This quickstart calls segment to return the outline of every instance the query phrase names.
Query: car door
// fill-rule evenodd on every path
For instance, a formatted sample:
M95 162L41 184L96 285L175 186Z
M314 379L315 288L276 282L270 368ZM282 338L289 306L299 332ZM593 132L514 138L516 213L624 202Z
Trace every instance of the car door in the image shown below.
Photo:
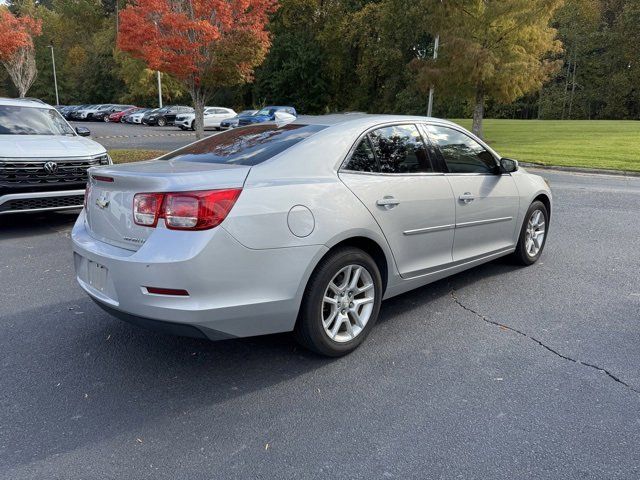
M501 173L498 161L490 151L473 138L461 130L450 126L427 124L425 128L431 141L437 148L438 153L447 170L445 176L451 186L455 200L455 232L453 248L453 261L457 262L480 257L512 248L515 244L517 227L516 222L519 205L519 194L514 180L511 175Z
M167 122L168 123L174 123L178 112L178 108L177 107L173 107L169 109L163 115Z
M382 127L369 132L361 138L341 170L340 178L345 184L362 202L377 221L391 248L398 270L403 277L407 278L429 273L452 261L452 250L455 218L455 207L451 188L443 173L434 170L430 151L415 124L401 124Z

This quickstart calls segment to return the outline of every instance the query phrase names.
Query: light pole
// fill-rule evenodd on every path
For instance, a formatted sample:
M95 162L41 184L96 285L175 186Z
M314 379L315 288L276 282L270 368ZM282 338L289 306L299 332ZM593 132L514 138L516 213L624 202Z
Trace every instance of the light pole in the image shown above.
M430 88L429 95L427 115L428 117L432 117L433 104L434 92L435 88L433 83ZM438 55L439 41L439 35L436 35L434 42L434 48L433 61L437 60Z
M52 45L48 45L48 46L51 50L53 73L55 91L56 101L56 105L59 105L59 99L57 81L56 69L55 62L54 49Z
M162 98L162 90L161 75L160 71L157 71L158 94L159 105L159 109L163 107Z

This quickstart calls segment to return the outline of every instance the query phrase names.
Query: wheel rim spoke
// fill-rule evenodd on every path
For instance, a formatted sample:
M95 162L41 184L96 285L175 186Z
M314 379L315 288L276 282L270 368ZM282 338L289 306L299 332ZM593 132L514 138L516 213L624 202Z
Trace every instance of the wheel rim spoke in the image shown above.
M370 319L375 305L375 288L371 273L362 265L353 264L345 266L336 273L328 284L322 300L322 322L325 332L329 338L338 343L343 343L354 339L363 331Z

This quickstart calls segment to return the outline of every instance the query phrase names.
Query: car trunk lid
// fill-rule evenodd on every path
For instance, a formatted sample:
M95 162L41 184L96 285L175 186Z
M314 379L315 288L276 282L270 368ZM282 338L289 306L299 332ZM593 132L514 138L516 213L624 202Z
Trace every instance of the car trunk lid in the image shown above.
M246 166L163 160L153 160L144 162L106 167L91 168L89 172L89 181L90 187L87 199L86 220L88 231L95 239L129 250L138 250L155 228L135 224L133 216L133 200L136 193L150 193L177 192L234 188L241 188L251 167ZM160 223L157 228L165 228Z

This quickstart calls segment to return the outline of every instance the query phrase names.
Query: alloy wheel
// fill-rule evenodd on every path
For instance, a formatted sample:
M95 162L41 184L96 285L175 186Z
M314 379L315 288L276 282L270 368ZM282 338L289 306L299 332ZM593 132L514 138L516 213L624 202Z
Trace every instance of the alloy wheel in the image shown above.
M339 343L351 341L361 333L369 321L374 308L375 290L372 274L362 265L353 264L345 267L336 273L328 285L325 291L322 304L322 321L325 332L330 339Z
M536 257L540 251L544 243L546 229L545 216L541 210L534 210L529 218L525 233L525 251L529 257Z

